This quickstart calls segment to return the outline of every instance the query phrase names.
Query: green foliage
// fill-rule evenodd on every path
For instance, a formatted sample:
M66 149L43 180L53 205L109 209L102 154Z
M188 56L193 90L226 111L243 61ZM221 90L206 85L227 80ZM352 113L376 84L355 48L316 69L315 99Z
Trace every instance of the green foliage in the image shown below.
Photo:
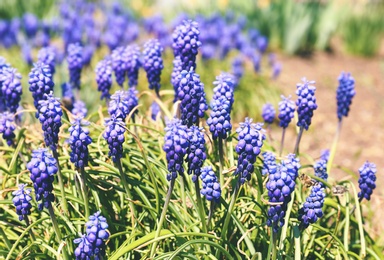
M0 19L10 19L14 17L21 17L25 13L29 12L34 14L40 18L45 17L55 8L52 8L57 1L58 0L30 0L26 1L22 0L0 0Z

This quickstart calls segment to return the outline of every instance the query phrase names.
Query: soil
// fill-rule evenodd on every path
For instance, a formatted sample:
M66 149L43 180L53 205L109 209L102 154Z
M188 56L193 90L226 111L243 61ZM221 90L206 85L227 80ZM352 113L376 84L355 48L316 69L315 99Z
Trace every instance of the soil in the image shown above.
M347 118L343 119L341 132L334 161L335 165L348 168L354 172L354 177L337 167L333 168L331 172L331 180L351 179L356 183L359 168L367 159L377 165L377 186L370 203L364 202L363 210L364 214L368 219L373 218L366 224L382 245L384 241L384 211L382 207L384 199L384 144L384 55L371 58L355 57L336 52L331 54L322 52L315 53L309 57L288 56L283 54L277 54L277 58L283 65L282 72L276 82L281 88L284 95L291 95L295 98L296 83L300 82L304 76L309 80L316 80L316 95L318 108L315 112L309 131L304 133L300 147L300 152L306 153L315 158L319 158L321 150L331 148L337 126L336 105L336 91L338 84L337 79L341 72L350 72L355 80L356 95L353 100L350 112ZM287 149L292 150L295 137L293 131L287 135Z

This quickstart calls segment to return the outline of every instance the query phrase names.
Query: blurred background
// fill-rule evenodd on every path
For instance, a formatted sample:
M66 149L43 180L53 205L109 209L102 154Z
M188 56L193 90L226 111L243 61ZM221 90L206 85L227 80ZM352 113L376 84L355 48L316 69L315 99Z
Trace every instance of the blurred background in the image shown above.
M148 36L159 38L165 47L165 67L162 78L162 89L171 90L170 77L172 66L171 34L175 25L185 18L192 18L199 22L202 43L197 70L204 82L209 100L212 94L212 82L221 71L233 71L237 61L243 64L244 70L236 96L232 118L235 123L242 121L246 115L261 121L261 108L265 102L271 102L276 108L281 94L295 98L296 85L303 77L316 81L318 109L315 113L311 127L302 138L301 151L315 158L319 158L321 150L331 147L337 124L336 107L336 97L337 79L341 72L350 72L356 81L356 92L348 118L344 119L335 162L334 177L357 180L358 167L368 160L377 164L379 186L383 185L384 157L384 0L321 0L317 1L293 0L157 0L86 1L22 0L0 0L0 54L23 74L23 86L26 94L28 89L27 76L40 48L49 44L56 47L63 60L67 44L74 41L85 41L101 48L90 49L89 65L85 70L82 81L85 88L97 89L94 73L95 64L119 44L136 42L141 45ZM367 208L366 213L376 221L370 222L382 226L371 231L384 244L384 230L383 213ZM81 94L90 111L96 111L95 101L100 99L95 90ZM61 84L68 80L65 62L54 77L58 94ZM379 188L372 202L371 209L381 208L384 198L384 190ZM295 129L291 128L286 139L287 149L294 149ZM271 134L277 144L281 136L276 123L272 128ZM147 89L144 73L140 74L139 90ZM25 108L32 102L29 93L24 95ZM141 102L149 103L144 96ZM125 30L119 35L121 27Z

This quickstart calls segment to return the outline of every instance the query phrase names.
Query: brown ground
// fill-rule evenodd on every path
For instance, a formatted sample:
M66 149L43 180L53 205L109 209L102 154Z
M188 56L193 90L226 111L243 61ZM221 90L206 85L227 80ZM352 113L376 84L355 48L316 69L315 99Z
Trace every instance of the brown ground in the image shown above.
M384 79L384 57L366 58L348 56L341 53L315 53L311 58L305 58L288 56L281 54L276 55L283 65L282 73L277 82L282 88L284 94L295 96L296 83L304 76L310 80L315 80L317 89L316 94L318 105L318 110L316 110L310 130L304 133L300 151L309 154L314 158L318 157L322 149L331 147L336 129L337 122L336 109L336 89L338 85L337 78L342 71L351 72L356 82L356 95L353 100L349 116L343 120L343 126L334 163L349 168L358 174L358 169L367 159L377 165L377 187L369 207L364 207L363 211L367 217L373 217L370 229L374 232L380 243L384 242L384 210L383 206L384 196ZM339 169L334 169L331 177L338 180L342 178L354 178ZM289 133L287 142L293 143L294 135Z

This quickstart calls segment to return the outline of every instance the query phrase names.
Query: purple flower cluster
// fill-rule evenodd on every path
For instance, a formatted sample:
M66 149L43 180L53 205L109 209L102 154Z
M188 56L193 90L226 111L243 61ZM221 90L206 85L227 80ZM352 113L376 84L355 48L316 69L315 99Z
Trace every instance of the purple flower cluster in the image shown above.
M80 85L81 71L83 67L83 59L82 55L83 49L80 45L79 43L71 43L73 44L69 44L67 51L68 53L67 58L68 68L70 76L70 82L73 88L80 89Z
M226 98L229 102L229 109L230 111L234 102L234 95L235 81L234 76L228 73L221 73L220 75L216 77L216 79L213 83L215 87L214 87L213 91L214 93L213 98L214 100L218 100L220 96L225 96Z
M329 156L329 150L324 150L321 155L321 158L317 161L316 162L313 167L314 167L315 175L316 176L323 179L323 180L327 181L328 177L327 170L327 164Z
M213 100L212 105L212 110L208 119L207 122L209 129L212 134L213 139L222 138L220 139L225 139L229 136L228 135L232 128L230 114L230 104L226 97L222 96L217 99L218 100Z
M181 120L175 118L168 122L165 129L166 133L164 138L165 142L163 146L163 150L165 151L168 165L168 169L167 180L177 179L178 174L184 174L183 162L189 146L188 137L188 131L186 126L182 124Z
M297 89L296 94L298 95L298 99L296 102L298 118L297 126L302 128L306 130L309 128L313 114L313 111L317 109L315 94L316 87L314 86L315 82L313 81L307 81L304 77L302 80L303 82L297 84Z
M33 183L36 197L36 201L41 201L38 206L39 211L43 209L43 207L48 208L50 203L54 201L54 195L52 194L53 188L54 174L56 174L58 170L57 162L55 158L49 153L47 148L41 148L33 151L32 150L31 161L27 164L27 168L30 172L30 177Z
M54 83L52 79L52 76L50 68L48 65L38 62L40 63L35 63L34 66L29 74L29 89L31 92L34 99L34 104L37 109L38 109L39 101L44 99L48 96L45 94L48 94L52 92L54 87Z
M112 61L112 67L115 74L116 81L120 87L123 87L125 80L127 72L127 59L128 59L125 47L118 47L112 51L111 57Z
M201 128L195 126L191 126L187 132L189 145L187 149L187 156L186 161L188 164L188 174L193 174L192 179L194 183L200 174L202 165L203 165L206 158L206 152L204 135Z
M4 113L0 113L0 134L2 134L3 139L6 140L7 144L10 146L14 143L13 141L15 137L16 137L14 132L16 128L16 126L14 122L14 116L12 113L6 112L2 112Z
M157 39L151 39L145 43L144 47L143 56L144 54L143 67L145 71L146 71L150 89L154 89L158 95L161 84L160 86L160 78L163 67L164 68L163 64L162 55L163 49L160 43Z
M72 163L74 163L76 168L81 169L88 165L89 153L88 149L88 145L92 143L92 139L89 135L89 130L81 126L81 118L74 120L73 125L69 128L70 136L68 140L71 148L70 159Z
M72 111L73 107L73 103L75 102L72 85L68 82L66 82L61 85L62 95L62 101L66 109L67 109L70 111Z
M17 72L15 68L8 67L7 68L5 64L0 72L0 86L1 88L0 99L2 99L3 106L13 113L17 113L16 112L18 108L22 93L21 78L21 74Z
M280 124L279 122L280 127L284 128L288 127L289 124L294 116L295 106L295 105L294 101L290 100L291 96L287 97L281 96L282 100L279 103L279 113L278 117L280 120Z
M376 174L377 170L376 169L376 165L367 161L363 166L359 168L360 177L358 181L359 185L360 191L358 194L359 199L361 200L365 198L365 199L370 200L373 191L376 187L375 180L376 182Z
M16 208L16 212L19 217L19 220L22 221L26 216L31 214L31 210L32 206L31 202L32 198L30 195L31 191L31 189L27 189L25 188L26 184L20 184L18 190L12 192L13 197L12 201L14 205Z
M105 243L108 239L110 235L108 231L108 224L105 217L101 216L99 211L94 214L90 216L89 220L86 224L86 235L82 235L81 237L74 240L74 244L79 244L74 253L77 260L91 259L92 256L96 260L105 258L105 249L106 245Z
M178 98L181 102L180 106L181 114L181 119L184 125L190 126L197 123L199 118L203 118L204 114L208 107L206 103L204 88L204 84L200 80L200 76L191 69L189 72L183 70L179 76Z
M131 44L133 45L128 45L126 48L126 54L127 60L126 62L127 74L129 82L128 83L131 88L137 86L138 82L138 78L139 70L142 65L140 58L141 56L140 47L135 44Z
M71 112L74 116L83 118L86 117L88 111L84 102L80 100L76 100L73 104L73 107Z
M157 116L160 112L161 110L159 105L155 100L151 105L151 118L154 120L156 120Z
M258 155L260 154L263 143L266 137L262 131L262 124L256 123L252 123L252 119L246 118L244 122L240 123L240 127L236 130L239 136L239 141L236 147L236 151L239 155L237 168L234 175L239 175L239 179L241 184L243 184L251 179L251 175L254 171L254 164Z
M138 105L137 91L133 86L126 91L119 90L114 93L111 97L110 103L109 104L108 111L111 116L119 117L120 118L124 121L131 111ZM136 110L132 116L134 119L134 114L138 112Z
M112 85L112 69L111 62L109 58L105 58L107 59L102 60L97 63L95 71L96 75L96 80L98 87L98 91L102 92L101 93L101 100L103 99L107 99L111 98L109 92Z
M272 124L274 120L276 112L272 104L268 103L265 103L262 109L262 115L264 122L268 124Z
M192 68L192 69L196 70L196 57L198 53L198 50L202 43L199 40L199 36L200 32L199 31L197 22L190 20L184 20L183 23L176 28L173 34L173 45L172 45L175 55L175 56L179 56L182 64L182 69L188 71Z
M235 85L237 86L244 73L244 59L240 56L238 56L234 58L232 62L232 73L235 77Z
M49 66L52 76L54 75L55 71L55 66L56 60L55 62L56 54L56 53L53 47L45 47L39 50L37 60L38 58L38 62L43 63Z
M350 109L350 106L352 102L352 100L356 93L355 90L355 81L353 77L352 77L350 73L346 73L342 72L338 79L339 83L339 85L337 91L337 114L339 121L341 121L343 116L347 117Z
M325 192L323 186L319 184L317 184L312 187L310 195L307 197L306 201L303 206L299 210L298 220L301 222L299 227L306 228L311 224L315 223L317 220L323 216L323 212L322 209L324 202L325 196Z
M217 203L221 202L220 201L221 193L221 189L220 184L217 179L217 177L213 170L211 166L206 166L201 169L201 173L200 178L202 181L202 187L201 192L200 190L201 195L205 196L208 201L213 201Z
M272 152L265 152L262 154L264 159L263 163L262 174L263 175L265 175L271 173L275 173L277 169L278 166L276 162L276 157L274 153Z
M44 139L46 146L51 148L54 152L56 150L58 143L58 135L62 124L61 119L62 115L63 115L60 102L58 98L56 98L51 94L45 94L46 98L39 101L38 106L38 111L37 116L39 120L42 125L42 127L44 134Z
M125 139L124 135L125 131L124 125L122 119L118 117L113 116L110 118L105 119L105 123L106 127L105 131L103 134L104 139L106 140L109 146L109 156L111 156L114 162L116 162L122 158L123 154L123 144L125 140Z
M175 94L174 102L178 100L178 88L179 84L180 76L179 76L182 70L181 61L180 56L175 56L174 60L173 61L173 69L171 75L171 82L174 88Z

